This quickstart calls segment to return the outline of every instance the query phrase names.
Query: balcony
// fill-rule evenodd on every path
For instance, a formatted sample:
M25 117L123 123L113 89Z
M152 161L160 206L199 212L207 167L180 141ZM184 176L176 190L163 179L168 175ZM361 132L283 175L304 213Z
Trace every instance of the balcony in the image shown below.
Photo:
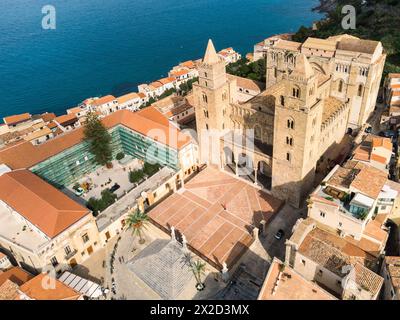
M75 256L75 255L77 252L77 250L75 249L73 250L64 256L65 260L68 260L74 256Z

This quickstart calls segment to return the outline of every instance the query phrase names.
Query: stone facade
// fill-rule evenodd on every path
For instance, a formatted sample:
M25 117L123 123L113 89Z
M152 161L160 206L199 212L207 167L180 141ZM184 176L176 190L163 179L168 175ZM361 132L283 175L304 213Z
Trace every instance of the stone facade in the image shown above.
M316 164L330 147L339 144L349 128L359 128L367 119L374 108L385 57L380 43L345 36L327 39L309 39L303 44L280 39L265 47L266 71L266 90L246 101L238 98L237 77L226 77L224 60L219 58L211 41L209 41L204 59L199 64L199 82L193 86L194 101L197 128L200 144L201 162L217 164L222 168L229 166L237 175L247 178L269 190L276 196L297 207L301 205L304 198L313 187Z

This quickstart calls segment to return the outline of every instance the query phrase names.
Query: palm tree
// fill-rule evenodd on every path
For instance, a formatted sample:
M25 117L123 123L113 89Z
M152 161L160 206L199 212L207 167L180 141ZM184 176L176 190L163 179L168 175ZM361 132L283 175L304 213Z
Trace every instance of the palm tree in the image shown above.
M202 277L205 273L205 269L206 265L205 263L200 261L200 260L195 261L197 262L192 262L191 267L191 269L195 277L196 281L197 282L196 287L199 291L204 289L205 286L201 279Z
M147 214L143 212L142 212L138 209L135 210L130 213L125 221L126 223L126 229L131 229L133 234L139 236L139 241L140 245L145 243L145 239L143 237L143 233L144 229L146 229L149 222L149 218Z

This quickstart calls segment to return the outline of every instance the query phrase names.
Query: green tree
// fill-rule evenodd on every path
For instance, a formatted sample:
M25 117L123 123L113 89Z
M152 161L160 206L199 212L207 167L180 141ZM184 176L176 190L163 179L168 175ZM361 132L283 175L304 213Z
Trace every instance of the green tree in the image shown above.
M95 161L100 165L106 165L112 160L111 137L107 130L98 117L95 113L89 113L87 117L87 121L84 128L84 140L89 142L90 146L90 151L95 157Z
M89 199L87 203L87 207L91 210L92 210L94 216L96 216L101 212L114 203L117 197L117 196L108 189L106 189L101 192L101 198L99 199L93 197Z
M143 167L143 171L147 176L151 176L157 172L158 172L159 168L160 168L160 164L156 163L153 164L148 162L145 162Z
M136 210L130 213L125 221L127 230L132 230L133 235L138 236L139 238L139 243L141 244L145 243L145 239L143 237L143 231L146 229L149 222L149 218L147 214L143 212L142 212L138 209L136 209Z
M134 170L129 172L129 180L131 183L135 183L139 181L144 177L144 174L143 170Z
M116 160L122 160L125 156L126 155L122 152L119 152L116 156Z

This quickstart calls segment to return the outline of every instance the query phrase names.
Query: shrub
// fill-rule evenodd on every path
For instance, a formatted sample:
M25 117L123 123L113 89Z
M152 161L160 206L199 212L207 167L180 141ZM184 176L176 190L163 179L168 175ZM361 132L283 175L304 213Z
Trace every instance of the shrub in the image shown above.
M146 162L145 163L143 169L144 173L149 176L151 176L155 174L159 169L160 168L160 164L157 163L153 164Z
M97 199L93 197L88 200L87 205L88 208L93 211L93 215L97 217L98 213L103 211L108 207L114 203L117 196L108 189L106 189L101 192L101 198Z
M129 180L131 183L135 183L141 180L144 176L144 172L141 170L137 170L133 171L130 171L129 174Z
M116 156L116 160L122 160L125 156L126 155L122 152L119 152Z

